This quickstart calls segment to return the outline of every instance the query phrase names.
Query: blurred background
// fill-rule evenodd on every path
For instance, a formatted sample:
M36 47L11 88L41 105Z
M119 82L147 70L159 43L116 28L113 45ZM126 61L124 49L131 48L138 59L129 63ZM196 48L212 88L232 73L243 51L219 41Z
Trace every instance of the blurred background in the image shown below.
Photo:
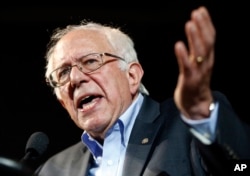
M123 2L119 2L118 6L90 6L84 5L60 7L56 6L0 6L0 40L1 46L0 50L1 74L1 108L0 129L0 155L18 160L24 156L26 143L31 134L38 131L42 131L48 135L50 142L46 158L79 141L82 131L74 125L67 113L58 103L50 88L46 84L44 78L45 56L46 46L53 29L60 27L64 27L68 24L76 24L85 19L112 25L119 27L131 36L135 43L138 55L145 72L143 82L153 98L160 101L172 96L176 84L178 69L173 47L177 40L185 40L184 29L184 24L190 17L191 10L201 5L205 5L210 12L217 31L216 52L216 58L211 87L225 93L242 120L250 123L250 119L247 119L249 102L249 52L249 16L249 10L244 10L245 6L241 3L235 4L224 3L220 1L177 1L154 5L149 3L150 8L138 7L120 8Z

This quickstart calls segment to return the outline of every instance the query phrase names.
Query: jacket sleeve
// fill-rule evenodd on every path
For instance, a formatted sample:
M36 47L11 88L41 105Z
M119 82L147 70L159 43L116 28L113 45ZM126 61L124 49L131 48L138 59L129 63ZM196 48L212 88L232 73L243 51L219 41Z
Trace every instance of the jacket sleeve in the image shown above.
M222 93L215 91L213 94L214 98L219 104L218 119L216 129L216 138L214 142L210 145L206 145L202 143L198 140L194 138L197 147L206 166L208 171L215 175L232 175L234 164L243 160L250 160L250 125L240 119L235 112L231 105L227 99Z

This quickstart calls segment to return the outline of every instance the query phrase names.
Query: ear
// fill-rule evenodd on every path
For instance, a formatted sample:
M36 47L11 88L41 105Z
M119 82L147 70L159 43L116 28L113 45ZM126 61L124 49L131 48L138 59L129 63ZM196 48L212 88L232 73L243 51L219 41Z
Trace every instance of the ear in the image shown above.
M141 63L134 62L130 64L128 70L128 77L130 89L131 94L135 95L138 92L142 77L144 73L144 72L140 64Z

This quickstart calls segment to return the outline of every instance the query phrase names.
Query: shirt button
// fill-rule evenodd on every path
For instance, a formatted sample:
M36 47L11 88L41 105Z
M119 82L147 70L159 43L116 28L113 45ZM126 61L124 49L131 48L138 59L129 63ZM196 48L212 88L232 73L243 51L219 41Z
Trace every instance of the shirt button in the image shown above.
M113 165L113 161L112 160L108 160L107 164L109 165Z
M103 157L98 156L96 159L96 163L99 164L101 164L102 158Z

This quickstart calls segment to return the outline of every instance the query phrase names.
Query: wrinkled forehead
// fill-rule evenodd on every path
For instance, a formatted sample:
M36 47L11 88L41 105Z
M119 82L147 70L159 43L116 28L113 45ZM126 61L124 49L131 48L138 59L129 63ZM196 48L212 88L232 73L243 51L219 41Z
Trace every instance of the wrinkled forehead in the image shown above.
M96 30L84 29L77 29L79 30L75 30L68 33L59 40L54 49L54 51L51 59L50 60L52 68L53 69L57 67L62 63L72 61L90 53L92 53L113 52L112 46L110 44L106 36L102 33Z
M103 51L110 50L111 46L108 41L108 40L104 34L96 30L82 30L78 29L80 30L75 30L70 32L64 36L60 40L55 47L54 54L54 58L57 59L61 59L67 57L71 57L73 58L79 56L77 55L87 54L91 52L98 52Z

